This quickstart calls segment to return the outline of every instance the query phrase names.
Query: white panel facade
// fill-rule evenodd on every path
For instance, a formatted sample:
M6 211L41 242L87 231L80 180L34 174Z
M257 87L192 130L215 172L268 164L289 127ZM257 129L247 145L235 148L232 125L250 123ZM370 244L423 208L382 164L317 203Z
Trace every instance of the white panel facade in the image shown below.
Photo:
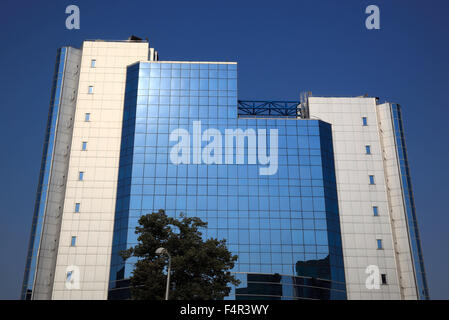
M111 249L113 232L122 122L127 65L143 60L148 60L149 46L147 42L84 41L83 48L78 93L65 201L52 299L107 299ZM74 271L72 278L74 282L79 281L79 290L74 287L70 290L66 287L67 271ZM74 210L79 202L79 213ZM84 179L79 180L81 171ZM86 142L84 151L82 142ZM69 266L77 266L75 270Z
M332 124L337 186L339 201L339 208L348 299L402 299L398 277L397 266L391 220L389 202L379 129L376 99L364 97L345 98L323 97L309 97L309 110L311 119L317 118ZM381 284L379 289L368 289L365 283L369 274L365 272L369 265L378 266L380 273L386 275L387 284ZM378 207L378 217L373 214L373 207ZM382 249L378 249L378 240L382 240ZM370 184L370 176L374 176L374 184ZM367 154L365 146L369 146L371 153ZM367 118L365 126L362 118Z

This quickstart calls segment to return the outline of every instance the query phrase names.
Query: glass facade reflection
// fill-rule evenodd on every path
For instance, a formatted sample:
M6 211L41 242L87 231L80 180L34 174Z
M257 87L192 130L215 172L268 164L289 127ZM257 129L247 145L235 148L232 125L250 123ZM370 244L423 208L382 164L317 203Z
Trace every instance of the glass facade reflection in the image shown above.
M57 122L59 110L66 57L68 48L64 46L58 50L56 60L52 85L51 98L44 143L42 159L33 217L30 236L23 284L22 286L21 299L31 299L35 276L40 243L46 207L46 203L50 180L50 176L52 161L54 155L53 151L55 142Z
M404 205L407 219L409 236L412 252L418 295L418 299L429 299L429 293L424 266L422 250L418 227L410 173L407 156L402 120L401 107L396 104L392 104L391 108L392 120L394 129L395 139L401 179Z
M123 123L119 175L110 277L110 298L126 298L127 279L131 276L134 260L129 258L125 264L118 252L136 244L137 240L134 230L141 215L164 209L168 215L176 217L182 212L189 216L197 216L209 223L204 237L227 238L229 249L240 257L233 271L241 281L241 285L233 289L228 299L346 299L346 293L333 154L331 125L322 121L285 118L269 119L239 117L237 106L237 63L141 62L128 66ZM195 153L203 152L209 141L200 141L200 151L193 148L188 163L173 164L170 155L178 141L171 141L170 136L178 128L190 134L189 139L200 139L205 130L214 129L223 135L228 129L267 133L266 152L273 154L271 130L276 130L278 144L277 169L274 174L262 175L259 169L267 165L250 162L248 155L252 150L247 138L244 147L233 144L224 148L221 164L209 164L194 161ZM232 164L225 160L226 152L233 152ZM195 124L201 122L200 136L195 135ZM238 165L237 155L243 155L246 161ZM258 151L262 147L258 139Z

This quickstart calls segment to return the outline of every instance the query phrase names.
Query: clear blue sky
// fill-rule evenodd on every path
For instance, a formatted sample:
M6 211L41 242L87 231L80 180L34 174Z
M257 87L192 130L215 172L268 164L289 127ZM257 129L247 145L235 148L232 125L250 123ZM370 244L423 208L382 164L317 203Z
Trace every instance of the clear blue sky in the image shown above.
M0 6L0 71L0 93L2 151L0 159L0 299L18 299L22 280L49 103L52 74L57 48L66 45L79 47L84 39L125 39L131 34L149 38L150 44L158 50L162 60L238 61L239 65L239 99L298 100L300 91L309 90L316 95L351 96L366 94L402 104L409 158L431 298L449 299L449 229L449 149L449 109L448 105L449 73L449 25L447 21L449 1L350 0L238 1L168 1L111 1L38 1L2 0ZM369 32L365 27L365 8L371 4L379 5L381 13L381 30ZM81 12L81 30L65 30L65 6L77 3Z

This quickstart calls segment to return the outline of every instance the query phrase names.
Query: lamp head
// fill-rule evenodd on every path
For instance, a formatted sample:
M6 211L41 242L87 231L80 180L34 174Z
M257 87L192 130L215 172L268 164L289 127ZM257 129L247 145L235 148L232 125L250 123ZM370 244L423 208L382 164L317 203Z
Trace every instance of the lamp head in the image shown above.
M167 252L167 250L165 248L161 247L159 248L155 251L155 253L160 255L162 254L166 254Z

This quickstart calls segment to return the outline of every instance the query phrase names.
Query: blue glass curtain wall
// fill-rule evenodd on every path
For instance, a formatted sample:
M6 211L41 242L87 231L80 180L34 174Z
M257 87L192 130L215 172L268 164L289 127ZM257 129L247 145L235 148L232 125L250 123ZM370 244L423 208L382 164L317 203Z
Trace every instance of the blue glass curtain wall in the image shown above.
M204 237L227 238L229 249L240 257L233 271L243 283L232 290L229 299L295 299L304 298L327 299L346 299L346 294L333 154L331 125L321 121L282 118L274 119L244 119L237 116L237 64L142 62L128 67L124 111L117 197L110 278L110 295L119 288L127 286L127 279L131 276L135 260L129 258L125 263L119 255L120 251L136 244L137 240L134 230L141 215L164 209L168 215L176 217L182 212L189 216L197 216L209 223ZM262 175L260 169L268 166L259 162L260 143L256 150L252 150L247 136L244 148L237 148L235 140L231 148L226 148L225 131L238 129L259 136L265 129L267 155L274 150L270 144L274 136L271 130L277 130L278 159L275 173ZM209 130L222 135L223 154L219 163L205 164L204 150L210 141L200 141L203 156L202 161L196 163L193 146L198 122L202 122L200 135ZM177 141L171 141L170 136L177 128L189 133L191 152L188 163L174 164L170 156ZM248 154L253 151L257 155L256 163L250 162ZM237 155L245 153L245 163L238 163ZM232 152L232 163L226 162L226 152Z
M401 110L400 106L396 104L392 104L391 111L395 137L402 186L404 203L407 219L410 243L412 251L413 260L418 290L418 295L420 299L429 299L429 293L423 260L423 256L417 221L410 171L408 163L403 126Z

